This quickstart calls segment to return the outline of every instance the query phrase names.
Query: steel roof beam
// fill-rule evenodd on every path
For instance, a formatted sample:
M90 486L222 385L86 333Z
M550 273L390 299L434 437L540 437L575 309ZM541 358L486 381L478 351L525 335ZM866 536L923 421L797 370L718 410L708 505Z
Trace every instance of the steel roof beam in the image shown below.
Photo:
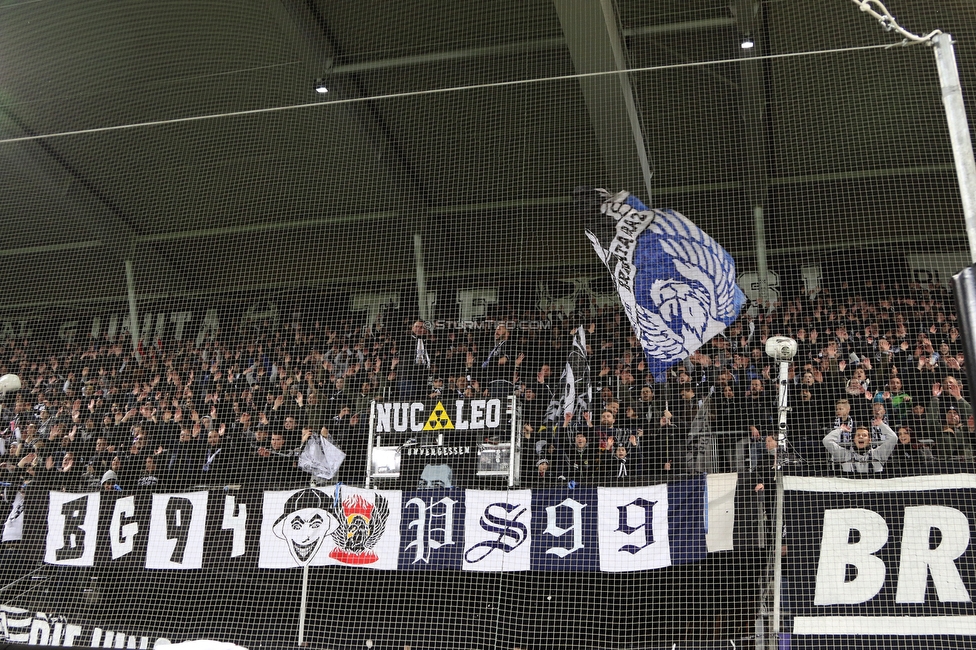
M577 74L620 71L620 74L579 78L579 82L593 129L603 157L608 176L604 179L593 179L594 183L609 185L614 189L643 190L645 201L652 202L651 171L637 109L628 74L625 54L616 15L610 0L553 0Z

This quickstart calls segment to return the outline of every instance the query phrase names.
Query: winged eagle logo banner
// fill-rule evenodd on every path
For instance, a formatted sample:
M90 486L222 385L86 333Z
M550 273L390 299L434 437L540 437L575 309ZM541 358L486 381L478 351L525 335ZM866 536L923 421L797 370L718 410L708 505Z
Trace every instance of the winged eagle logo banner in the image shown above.
M663 380L665 372L669 367L685 359L735 320L746 299L736 282L735 264L731 255L687 218L672 210L647 208L640 200L626 192L611 196L604 190L595 190L603 200L599 208L600 219L613 219L613 231L608 233L606 245L589 229L585 233L613 278L625 312L644 351L649 372L658 380Z

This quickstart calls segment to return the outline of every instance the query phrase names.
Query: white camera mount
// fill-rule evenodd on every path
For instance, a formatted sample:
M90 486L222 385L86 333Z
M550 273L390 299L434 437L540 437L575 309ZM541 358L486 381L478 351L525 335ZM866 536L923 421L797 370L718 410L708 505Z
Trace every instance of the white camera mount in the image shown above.
M788 384L789 364L796 354L798 349L797 343L794 339L783 336L774 336L767 339L765 348L766 354L779 362L778 391L778 445L782 452L786 450L787 413L791 410L788 406Z

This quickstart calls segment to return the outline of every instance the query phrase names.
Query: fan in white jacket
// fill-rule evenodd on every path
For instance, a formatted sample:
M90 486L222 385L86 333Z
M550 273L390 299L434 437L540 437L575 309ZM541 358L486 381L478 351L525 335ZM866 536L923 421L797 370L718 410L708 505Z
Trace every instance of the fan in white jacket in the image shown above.
M885 463L891 455L898 442L897 436L893 430L879 418L875 418L871 425L880 430L882 437L881 442L873 448L871 442L871 431L868 427L860 426L856 427L850 448L841 445L840 440L842 435L846 430L844 426L836 428L823 438L823 443L834 461L841 464L842 469L845 473L865 475L877 474L883 472Z

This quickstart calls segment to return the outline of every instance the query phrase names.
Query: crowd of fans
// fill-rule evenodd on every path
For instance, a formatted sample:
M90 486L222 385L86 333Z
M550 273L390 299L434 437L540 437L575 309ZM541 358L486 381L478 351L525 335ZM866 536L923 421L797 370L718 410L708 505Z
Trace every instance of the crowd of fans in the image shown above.
M198 485L286 488L307 484L311 477L297 466L302 449L315 436L325 436L347 454L336 480L355 485L364 482L371 401L429 401L518 395L522 421L522 484L530 486L630 484L666 480L669 475L698 470L707 451L710 470L761 470L779 461L863 474L915 472L940 459L971 461L974 424L967 392L962 344L948 292L939 285L875 286L869 283L855 290L845 285L790 300L769 310L750 307L727 330L661 378L648 375L639 345L622 310L587 309L543 327L523 325L548 321L550 315L502 310L481 329L431 328L419 320L364 328L345 318L216 333L198 347L191 341L158 341L134 353L129 341L100 339L77 342L8 339L0 350L0 372L20 375L24 388L6 396L1 413L0 462L7 482L67 490L178 490ZM587 407L564 407L562 374L577 326L585 329L592 398ZM790 367L787 442L779 440L777 363L763 353L765 340L774 334L795 337L800 349Z

